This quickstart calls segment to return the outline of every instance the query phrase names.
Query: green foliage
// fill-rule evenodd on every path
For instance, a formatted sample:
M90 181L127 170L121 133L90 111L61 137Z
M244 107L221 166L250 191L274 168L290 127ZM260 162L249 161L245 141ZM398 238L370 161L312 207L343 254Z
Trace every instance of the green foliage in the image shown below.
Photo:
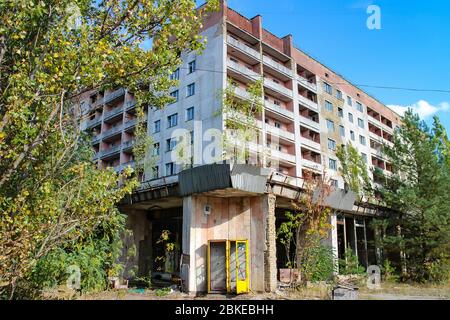
M398 277L396 275L396 271L394 267L392 266L391 262L387 259L386 258L381 268L381 270L382 276L384 281L394 281L398 280Z
M102 285L88 279L103 279L110 263L100 251L103 246L101 225L118 222L115 205L138 185L135 172L130 169L119 175L111 170L99 170L92 162L92 152L89 138L80 132L80 118L84 118L84 112L78 108L81 98L92 92L124 87L136 96L138 121L136 132L135 156L139 171L143 170L140 164L147 154L150 142L146 134L144 107L148 105L162 108L171 100L167 90L176 83L168 78L180 62L181 52L185 50L201 51L205 42L198 34L203 22L193 0L123 0L90 1L86 0L38 1L19 0L15 1L0 1L0 114L0 295L12 298L18 286L26 286L25 280L42 274L43 279L35 281L41 285L49 280L40 264L48 266L50 274L67 262L78 261L87 273L85 288L96 288ZM218 6L217 0L213 0L203 7L201 13L207 13ZM98 272L85 263L91 257L93 266L107 268Z
M338 146L336 154L340 162L340 172L345 182L348 186L350 190L361 196L369 196L371 193L371 185L370 180L368 174L368 169L366 164L356 148L350 143L344 146L342 145Z
M450 156L448 139L445 131L436 117L432 129L409 110L405 115L402 126L395 133L393 146L384 145L384 152L391 161L393 166L393 175L386 178L386 183L379 191L386 205L396 211L388 219L390 232L382 240L382 244L385 250L400 254L402 265L398 267L404 271L403 278L418 281L439 281L443 278L448 278L449 272L448 266L450 251L450 195L450 169L449 162Z
M222 111L217 115L223 115L225 122L226 130L222 141L225 158L234 158L243 163L248 159L249 155L248 144L252 142L256 142L258 132L257 127L256 116L263 111L263 84L262 80L255 81L247 87L248 99L244 99L236 97L236 85L229 79L226 89L221 93L222 103Z
M316 244L307 249L304 260L301 266L303 273L309 281L329 281L333 279L334 272L336 271L337 267L334 262L334 258L335 258L332 247L326 245L322 245L319 241Z
M347 248L344 259L339 259L339 273L343 275L362 275L366 272L364 267L359 264L358 257L356 256L351 248Z
M169 295L171 292L171 288L167 287L165 288L163 288L155 290L155 295L159 297L163 297Z

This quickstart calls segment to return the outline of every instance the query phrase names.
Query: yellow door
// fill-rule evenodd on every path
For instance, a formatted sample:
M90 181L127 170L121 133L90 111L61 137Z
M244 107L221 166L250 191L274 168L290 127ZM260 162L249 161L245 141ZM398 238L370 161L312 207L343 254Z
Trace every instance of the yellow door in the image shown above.
M237 240L236 243L236 288L237 294L248 293L249 291L249 270L248 247L248 240Z

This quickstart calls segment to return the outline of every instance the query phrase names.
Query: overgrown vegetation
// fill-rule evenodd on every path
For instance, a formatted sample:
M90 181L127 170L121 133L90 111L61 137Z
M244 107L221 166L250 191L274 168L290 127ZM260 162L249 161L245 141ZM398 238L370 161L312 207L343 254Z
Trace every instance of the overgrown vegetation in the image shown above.
M405 115L402 126L396 130L392 146L384 145L384 152L392 164L393 174L386 177L386 183L378 190L387 206L393 209L396 213L389 216L387 230L391 230L380 240L385 251L397 253L401 256L401 264L396 266L397 270L401 270L403 280L408 279L421 282L428 281L444 282L450 280L450 144L445 130L436 117L431 129L410 110Z
M305 178L305 190L297 201L292 203L296 211L284 213L287 220L282 223L277 231L277 238L284 247L287 260L286 268L293 269L299 271L299 278L291 280L300 283L305 283L311 281L327 280L331 279L335 270L334 259L332 249L321 243L328 237L328 233L331 228L330 221L331 209L325 205L325 199L330 191L330 186L321 178L314 178L310 175Z
M112 170L98 170L91 160L93 155L88 138L80 132L80 121L86 115L77 106L81 96L89 92L125 87L136 96L138 120L134 152L137 164L141 164L150 149L144 121L144 105L163 107L171 100L167 91L175 83L168 78L180 62L180 55L183 50L202 50L205 41L198 35L202 23L193 0L122 1L108 0L99 2L86 0L40 1L0 1L0 136L0 296L4 298L22 297L37 293L42 287L62 281L67 266L75 262L82 270L82 290L104 288L108 271L114 269L119 246L118 235L125 224L115 205L138 184L135 172L129 169L119 176ZM203 12L217 7L217 1L209 1ZM143 171L138 165L136 172Z

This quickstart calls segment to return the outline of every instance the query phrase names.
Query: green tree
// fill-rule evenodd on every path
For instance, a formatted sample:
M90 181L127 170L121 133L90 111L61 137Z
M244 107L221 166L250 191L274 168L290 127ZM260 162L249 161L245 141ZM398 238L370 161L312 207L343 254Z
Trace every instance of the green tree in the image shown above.
M425 122L420 120L418 115L409 110L405 115L402 125L395 133L393 146L385 145L383 149L393 166L393 175L386 178L386 183L380 190L384 202L398 214L391 215L389 219L390 229L394 231L384 238L385 247L392 252L398 252L402 257L404 276L418 281L445 280L449 279L450 229L450 192L449 147L447 136L437 117L431 130Z
M169 80L169 76L180 62L180 55L183 50L202 50L205 41L198 35L203 22L200 15L217 6L217 1L210 1L198 11L194 0L106 0L102 1L82 0L26 0L8 1L0 0L0 119L0 293L13 297L16 288L31 275L41 259L61 248L69 251L102 231L102 224L120 220L114 205L138 184L130 168L119 176L111 170L99 171L91 161L93 153L89 145L89 138L80 132L80 119L84 115L77 106L82 96L92 91L126 87L137 99L138 124L136 129L137 141L134 151L138 161L147 155L149 142L147 138L143 107L148 105L162 107L170 101L167 91L176 82Z
M350 143L348 145L342 145L338 146L336 154L340 162L340 172L344 180L350 190L356 193L360 196L369 196L371 193L371 185L370 180L368 174L368 170L366 162L362 158L357 149Z

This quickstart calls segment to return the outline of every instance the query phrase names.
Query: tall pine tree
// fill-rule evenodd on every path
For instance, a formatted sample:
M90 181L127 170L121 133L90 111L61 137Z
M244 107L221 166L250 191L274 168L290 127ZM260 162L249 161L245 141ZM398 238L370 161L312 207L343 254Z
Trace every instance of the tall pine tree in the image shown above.
M402 126L396 130L393 146L384 146L384 152L393 164L393 173L379 190L387 206L391 208L399 214L390 215L389 222L392 231L384 240L384 245L388 251L401 253L404 276L415 281L434 281L445 280L449 279L450 233L450 147L445 130L436 117L431 129L419 117L410 110L405 115Z

